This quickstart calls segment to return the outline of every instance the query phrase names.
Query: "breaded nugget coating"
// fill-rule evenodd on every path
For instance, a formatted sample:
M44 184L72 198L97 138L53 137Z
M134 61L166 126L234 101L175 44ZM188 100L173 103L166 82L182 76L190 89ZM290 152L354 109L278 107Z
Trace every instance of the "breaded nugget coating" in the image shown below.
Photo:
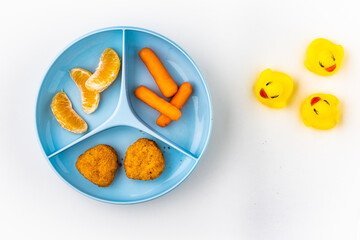
M152 180L158 178L163 171L165 166L165 161L162 152L154 141L144 138L138 140L128 148L126 154L124 162L124 167L128 178L139 180Z
M101 144L89 149L83 154L79 156L76 165L77 170L87 179L100 187L108 187L112 182L115 176L116 171L118 167L117 156L117 152L110 146Z

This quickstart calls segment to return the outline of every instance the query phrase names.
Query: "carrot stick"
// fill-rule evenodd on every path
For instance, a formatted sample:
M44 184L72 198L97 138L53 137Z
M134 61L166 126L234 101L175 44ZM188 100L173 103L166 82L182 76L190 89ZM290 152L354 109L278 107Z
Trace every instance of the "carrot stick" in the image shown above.
M190 83L186 82L182 84L177 92L171 100L170 103L180 110L184 105L190 96L192 92L192 87ZM156 122L157 125L161 127L165 127L172 121L170 118L163 114L161 114L158 118Z
M153 77L160 90L165 97L171 97L177 92L178 88L177 84L174 81L160 60L157 56L151 49L147 48L143 48L139 53L139 55L142 60L148 69L150 73Z
M135 91L135 96L144 102L151 107L170 118L172 120L176 121L181 118L181 114L180 110L168 102L157 95L149 89L144 86L139 86Z

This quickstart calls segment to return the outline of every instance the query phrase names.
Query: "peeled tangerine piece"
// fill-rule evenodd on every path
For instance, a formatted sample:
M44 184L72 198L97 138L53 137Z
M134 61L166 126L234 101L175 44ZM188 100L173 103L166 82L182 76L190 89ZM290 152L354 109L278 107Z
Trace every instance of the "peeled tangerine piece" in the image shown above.
M113 49L109 48L103 52L98 66L96 70L92 76L86 81L85 85L88 90L93 91L101 92L111 85L116 78L120 69L120 59L118 55Z
M89 114L93 113L98 107L98 106L100 99L100 93L95 91L91 91L89 90L85 87L85 83L92 74L88 71L80 68L75 68L71 70L70 74L72 78L78 87L81 92L82 107L85 112Z
M311 127L318 129L325 130L333 128L338 122L339 118L339 107L338 109L339 100L334 96L330 94L325 94L317 93L319 94L314 94L305 99L301 106L301 114L303 122L306 126Z
M332 75L337 72L341 65L342 61L344 57L344 50L341 45L337 45L330 41L322 38L318 38L313 41L308 48L307 52L306 57L305 65L308 70L322 76L328 76Z
M293 94L294 86L293 80L286 74L279 72L275 72L270 69L266 69L261 73L259 78L256 83L254 88L255 94L258 100L265 105L272 108L281 108L285 107Z
M87 131L88 127L87 123L76 113L72 107L71 101L63 91L59 91L54 97L51 104L51 108L54 115L56 119L63 128L71 132L79 134Z

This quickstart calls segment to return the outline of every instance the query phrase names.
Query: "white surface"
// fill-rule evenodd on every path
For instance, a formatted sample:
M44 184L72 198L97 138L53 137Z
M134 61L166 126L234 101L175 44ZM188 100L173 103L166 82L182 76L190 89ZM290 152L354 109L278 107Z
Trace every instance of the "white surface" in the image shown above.
M2 1L0 8L0 76L1 90L0 146L1 160L0 239L100 239L206 239L287 240L360 239L360 162L358 137L360 129L360 70L360 45L358 1L211 1L68 1ZM127 206L108 205L86 198L67 186L51 169L42 155L36 139L34 124L34 106L38 88L48 66L58 52L76 38L92 30L115 25L137 26L150 29L169 37L185 49L198 65L207 80L212 96L214 112L214 129L208 149L198 167L186 181L173 191L158 199L142 204ZM261 70L268 67L286 72L296 80L298 87L291 106L279 111L268 109L257 102L252 93L252 85ZM299 118L299 105L304 98L315 92L327 92L335 94L343 104L343 120L338 127L330 131L319 132L305 127ZM307 45L316 37L325 37L343 45L345 49L345 60L339 72L333 77L316 76L305 69L303 59Z

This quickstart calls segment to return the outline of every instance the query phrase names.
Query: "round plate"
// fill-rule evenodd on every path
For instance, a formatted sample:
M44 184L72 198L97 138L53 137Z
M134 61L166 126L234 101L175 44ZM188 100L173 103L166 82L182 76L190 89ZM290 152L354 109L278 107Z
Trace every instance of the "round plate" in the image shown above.
M170 40L158 34L148 30L130 27L113 27L95 31L80 38L62 51L52 64L46 74L39 90L36 108L36 125L40 143L44 153L50 164L62 179L75 189L87 196L100 201L118 204L129 204L147 201L163 195L178 186L194 169L203 155L210 137L212 125L212 108L209 90L203 77L193 60L177 45ZM165 160L165 169L158 179L150 181L144 181L128 179L122 166L119 167L113 182L109 187L103 188L97 186L87 180L77 171L75 164L78 157L88 149L100 144L108 144L117 150L119 162L123 163L127 148L139 138L149 138L156 142L163 152ZM172 77L179 86L184 82L189 82L193 87L193 93L183 108L181 119L164 128L158 127L155 123L159 113L134 97L134 91L139 85L144 85L151 89L160 96L162 96L150 73L139 57L138 52L145 47L149 47L156 53ZM80 92L68 73L72 68L79 67L94 72L98 64L101 54L107 48L113 48L121 58L121 69L115 82L101 94L101 99L98 109L92 114L88 115L82 110ZM70 99L76 112L87 122L89 127L87 132L83 134L75 134L62 129L51 112L50 105L53 97L60 90L64 91Z

